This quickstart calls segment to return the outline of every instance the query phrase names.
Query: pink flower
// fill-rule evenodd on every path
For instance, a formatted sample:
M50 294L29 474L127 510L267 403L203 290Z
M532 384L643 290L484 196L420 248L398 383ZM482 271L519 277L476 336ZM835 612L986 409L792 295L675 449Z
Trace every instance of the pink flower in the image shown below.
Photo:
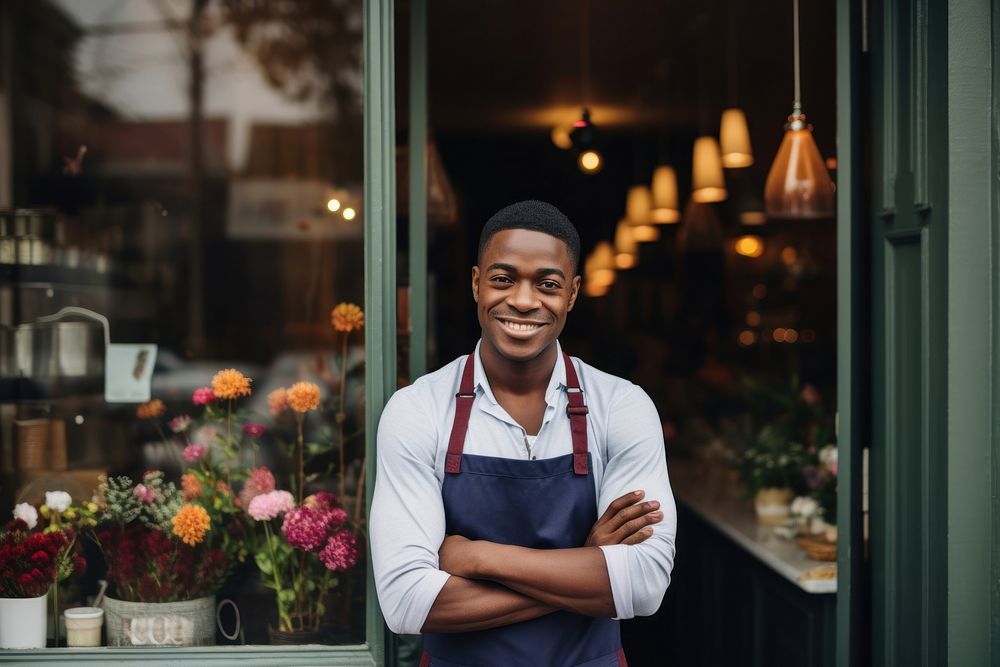
M271 520L284 513L294 509L294 499L290 492L280 490L275 490L253 497L248 506L248 512L256 521L266 521Z
M139 484L133 489L133 493L139 502L145 504L150 504L154 502L155 498L155 491L143 484Z
M330 570L344 570L350 568L356 563L358 555L354 536L348 530L341 530L329 537L326 545L318 554L325 567Z
M184 449L182 454L185 461L191 463L198 461L205 455L207 451L206 447L200 444L189 444Z
M303 502L304 507L316 509L332 509L338 505L338 500L335 494L325 491L320 491L305 498Z
M276 485L274 476L268 468L261 466L250 469L250 475L243 487L239 495L241 506L245 508L249 507L251 501L257 496L273 491Z
M207 405L214 402L216 397L213 391L210 387L202 387L194 390L192 397L192 402L196 405Z
M180 433L187 430L191 423L191 417L187 415L179 415L168 421L169 428L175 433Z
M333 519L331 510L299 508L286 513L282 526L282 531L288 543L293 547L312 552L322 547L327 540L330 527Z
M813 406L818 405L821 401L821 397L816 388L809 384L807 384L802 387L800 394L800 399L808 405Z
M255 422L248 422L242 428L243 432L252 438L256 439L261 437L265 432L266 428L264 424Z

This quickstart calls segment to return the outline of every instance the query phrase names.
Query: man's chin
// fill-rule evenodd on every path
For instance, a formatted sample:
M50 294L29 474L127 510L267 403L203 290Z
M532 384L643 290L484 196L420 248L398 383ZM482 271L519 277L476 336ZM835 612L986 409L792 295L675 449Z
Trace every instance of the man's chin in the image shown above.
M554 340L544 341L521 341L509 338L500 332L498 337L484 335L484 339L501 357L510 362L521 363L529 362L539 357L550 345L554 344Z

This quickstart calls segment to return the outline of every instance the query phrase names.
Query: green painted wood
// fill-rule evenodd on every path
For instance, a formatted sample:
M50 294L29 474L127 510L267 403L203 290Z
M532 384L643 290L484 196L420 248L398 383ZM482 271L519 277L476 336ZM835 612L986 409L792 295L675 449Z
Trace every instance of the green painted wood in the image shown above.
M224 648L193 648L135 649L120 648L27 650L5 650L0 653L0 663L27 665L34 667L55 667L78 663L98 665L140 665L144 667L171 667L179 664L192 665L271 667L277 665L292 667L306 667L320 665L335 667L374 667L381 664L366 646L318 648L314 647L234 647Z
M872 298L872 437L870 474L872 663L880 665L945 665L947 653L948 548L948 455L947 415L949 376L947 349L949 311L948 276L948 174L943 167L950 160L947 127L948 72L943 69L948 41L948 5L936 0L889 0L873 7L871 19L873 59L873 207L871 223Z
M394 0L364 0L364 44L365 244L366 376L365 391L366 459L366 502L369 509L375 481L376 433L382 410L396 386L396 286L395 149ZM367 609L367 642L376 663L381 665L393 662L392 638L384 623L376 597L369 550Z
M863 522L862 508L863 410L861 405L867 376L863 363L863 352L866 346L864 305L867 301L864 233L860 99L860 76L862 8L858 0L838 0L837 19L837 70L838 138L837 229L838 285L837 308L838 336L837 404L838 480L838 574L835 622L836 665L843 667L861 664L864 641L865 612Z
M409 306L410 322L409 377L412 382L427 372L428 307L427 262L428 239L427 222L427 75L427 11L426 0L411 0L410 7L409 145Z
M990 244L996 233L992 218L996 179L991 144L996 131L991 119L991 10L989 0L951 0L947 9L947 87L947 137L949 156L947 167L949 186L947 251L948 255L947 301L948 371L947 469L948 473L947 511L948 525L947 658L950 665L994 665L998 655L991 655L991 601L993 541L988 528L997 509L991 505L991 469L986 463L995 455L996 379L989 362L995 349L997 323L992 317L998 295L991 289L997 258Z
M991 302L992 338L992 372L991 403L995 406L1000 398L1000 334L997 330L997 325L1000 321L1000 241L1000 3L993 2L991 49L993 55L991 96L990 105L992 122L991 143L991 216L992 220L990 242L992 250ZM991 468L991 549L990 654L991 662L996 662L1000 655L1000 410L994 410L992 424Z

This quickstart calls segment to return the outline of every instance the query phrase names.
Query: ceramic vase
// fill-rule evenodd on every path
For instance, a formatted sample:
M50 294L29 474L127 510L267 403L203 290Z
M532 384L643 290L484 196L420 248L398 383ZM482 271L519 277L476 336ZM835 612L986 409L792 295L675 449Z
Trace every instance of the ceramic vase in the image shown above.
M0 649L38 649L46 646L48 598L48 593L39 597L31 598L0 598Z

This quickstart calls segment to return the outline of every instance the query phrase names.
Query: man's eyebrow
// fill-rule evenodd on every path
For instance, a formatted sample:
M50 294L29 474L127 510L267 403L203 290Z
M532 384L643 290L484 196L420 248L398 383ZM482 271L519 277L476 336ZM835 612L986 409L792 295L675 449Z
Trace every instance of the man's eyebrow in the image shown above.
M557 275L565 280L565 274L561 269L555 268L542 268L535 271L535 276L539 277L547 275ZM517 269L512 265L500 262L491 264L487 267L486 272L494 270L501 270L513 273L517 273Z

